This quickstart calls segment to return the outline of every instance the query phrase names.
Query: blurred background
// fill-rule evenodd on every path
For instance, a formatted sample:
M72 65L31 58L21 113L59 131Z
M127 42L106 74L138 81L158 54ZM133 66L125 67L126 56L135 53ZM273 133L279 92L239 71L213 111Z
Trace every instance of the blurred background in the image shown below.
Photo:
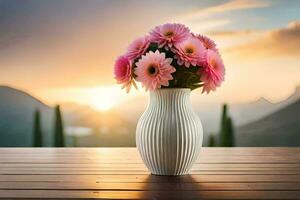
M226 80L218 90L208 95L201 93L201 89L193 92L191 98L195 110L202 120L205 134L204 146L300 146L300 0L219 0L209 1L187 0L183 1L175 0L162 1L112 0L0 0L0 147L56 146L85 147L102 147L135 146L135 129L137 121L147 106L148 94L141 88L128 94L117 85L113 77L113 65L116 57L124 53L129 43L136 38L149 32L154 26L169 22L185 23L194 32L205 34L215 40L222 55L226 68Z

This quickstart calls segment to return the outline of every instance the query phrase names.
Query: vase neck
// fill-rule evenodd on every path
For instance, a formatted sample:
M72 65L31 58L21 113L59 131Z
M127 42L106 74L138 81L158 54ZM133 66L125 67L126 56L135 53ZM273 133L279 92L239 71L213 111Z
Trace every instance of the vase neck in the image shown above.
M183 88L181 89L159 89L151 92L150 95L150 105L153 104L166 104L164 103L171 104L176 104L181 103L190 104L190 103L189 99L191 91L190 89Z

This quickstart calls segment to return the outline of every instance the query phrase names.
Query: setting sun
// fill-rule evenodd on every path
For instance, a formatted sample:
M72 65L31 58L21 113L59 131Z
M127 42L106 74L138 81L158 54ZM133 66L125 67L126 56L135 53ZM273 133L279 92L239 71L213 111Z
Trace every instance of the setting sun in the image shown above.
M92 102L89 104L93 107L98 110L102 111L106 111L110 109L116 104L116 100L111 96L101 96L103 95L99 96L99 100L98 98L96 99L93 98Z
M119 85L114 85L112 86L105 86L93 87L85 88L87 87L77 88L66 88L49 90L43 94L47 101L54 102L52 101L63 102L73 102L82 105L86 105L103 112L111 109L115 106L120 104L127 100L136 96L137 92L134 90L127 94L124 89L123 91Z

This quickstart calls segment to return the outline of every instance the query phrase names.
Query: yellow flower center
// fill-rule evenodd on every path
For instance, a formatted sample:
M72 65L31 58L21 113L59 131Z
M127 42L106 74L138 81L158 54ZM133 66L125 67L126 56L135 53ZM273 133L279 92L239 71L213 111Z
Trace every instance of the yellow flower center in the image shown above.
M174 32L172 31L167 31L167 33L166 31L164 35L169 38L171 38L174 34Z
M185 53L188 54L193 54L194 52L194 48L190 47L186 47L185 49Z

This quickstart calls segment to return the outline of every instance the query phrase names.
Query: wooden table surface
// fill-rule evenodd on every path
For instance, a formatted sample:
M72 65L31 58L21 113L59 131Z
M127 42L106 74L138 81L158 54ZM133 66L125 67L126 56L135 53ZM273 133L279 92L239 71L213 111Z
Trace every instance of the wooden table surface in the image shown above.
M30 199L34 198L63 199L84 199L89 198L112 199L164 199L171 200L178 199L182 200L193 199L300 199L300 148L203 148L201 154L190 175L178 177L167 177L150 175L140 158L136 148L5 148L0 148L0 198L10 199L21 198Z

